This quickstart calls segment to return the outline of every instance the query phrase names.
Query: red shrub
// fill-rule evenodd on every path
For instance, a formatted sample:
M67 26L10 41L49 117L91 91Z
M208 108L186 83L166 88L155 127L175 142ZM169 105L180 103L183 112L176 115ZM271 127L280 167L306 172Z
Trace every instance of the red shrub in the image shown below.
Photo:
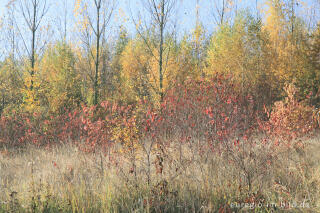
M183 85L179 85L167 93L159 110L148 110L147 115L148 119L144 122L145 130L148 130L152 137L157 136L159 141L173 134L180 135L181 142L186 142L193 138L206 139L213 148L218 143L230 141L235 138L249 137L253 126L255 117L254 104L251 96L244 97L237 93L234 85L226 78L221 76L209 81L196 81L190 80Z
M231 83L230 79L220 76L214 79L197 81L189 80L183 85L179 85L166 94L159 108L155 108L153 104L142 100L136 105L125 105L117 103L103 102L98 106L88 107L83 105L80 110L76 110L59 115L46 118L36 114L15 114L10 117L1 117L0 128L4 130L0 134L0 141L14 145L29 143L40 145L45 145L71 141L77 143L86 151L94 151L98 146L106 148L114 143L120 143L130 149L136 147L142 137L151 137L158 142L169 142L168 137L179 136L182 143L190 142L191 138L198 138L209 143L212 149L219 144L248 138L252 132L255 118L254 102L251 96L245 96L236 92L235 86Z
M276 141L282 140L288 142L305 136L310 134L316 127L316 123L313 118L314 108L308 105L302 101L298 101L295 96L297 90L293 84L290 84L285 87L285 89L287 96L284 101L279 101L275 103L270 114L268 113L269 120L266 122L261 122L260 125L263 130L267 132L267 134L276 138Z

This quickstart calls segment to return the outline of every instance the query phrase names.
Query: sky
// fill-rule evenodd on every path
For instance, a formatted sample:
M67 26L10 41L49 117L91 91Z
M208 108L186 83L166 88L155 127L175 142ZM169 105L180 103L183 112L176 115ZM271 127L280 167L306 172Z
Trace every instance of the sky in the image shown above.
M177 0L176 14L174 14L173 19L174 23L178 26L178 30L181 32L189 32L195 27L196 19L196 10L197 0ZM122 19L117 18L120 14L124 14L129 20L125 24L129 31L134 31L135 28L131 20L132 16L130 11L132 11L133 15L136 16L137 11L142 11L143 14L145 14L141 8L140 0L116 0L117 4L117 8L115 11L114 16L113 28L121 24ZM212 0L199 0L199 9L200 19L203 24L207 28L214 28L214 20L212 14ZM51 6L49 12L48 16L53 17L59 16L59 11L64 12L58 4L59 0L49 0ZM9 0L0 0L0 17L4 16L5 10L5 6ZM72 15L73 9L74 0L67 0L70 19L73 19ZM253 3L243 3L246 0L242 0L242 3L242 4L250 7ZM255 4L255 0L250 1ZM51 21L54 22L54 17ZM64 0L60 0L61 2Z
M148 14L142 9L141 4L142 0L116 0L117 6L113 16L113 20L108 28L112 31L116 32L120 25L124 25L126 27L130 34L135 34L135 26L132 21L132 16L137 18L137 11L140 11L142 15ZM177 30L181 35L194 29L196 21L196 10L197 0L177 0L176 12L172 18L173 23L178 27ZM209 33L213 32L216 29L213 14L214 9L213 6L213 1L223 1L221 0L199 0L199 17L201 22ZM67 1L68 7L69 18L72 22L75 20L73 16L74 0L48 0L50 3L50 9L47 15L47 22L52 23L52 25L56 25L58 19L63 14L63 10L61 4L63 1ZM238 10L245 8L247 8L252 11L256 8L256 0L235 0L238 1ZM11 0L0 0L0 17L3 17L5 10L5 5ZM302 0L310 5L314 4L318 0ZM312 18L319 20L319 13ZM258 4L262 4L264 0L257 0ZM302 9L302 11L307 13L306 9ZM318 6L320 6L320 0L319 2Z

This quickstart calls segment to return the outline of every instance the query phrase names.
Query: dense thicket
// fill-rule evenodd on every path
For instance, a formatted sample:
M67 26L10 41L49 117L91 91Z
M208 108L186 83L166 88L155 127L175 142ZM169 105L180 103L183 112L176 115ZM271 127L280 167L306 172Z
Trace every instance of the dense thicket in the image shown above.
M313 107L320 105L320 90L320 24L311 28L305 15L298 16L298 7L293 1L269 0L264 1L263 12L254 15L248 10L237 11L227 20L222 20L210 36L198 20L194 31L181 35L167 27L170 23L170 13L175 1L150 1L160 4L156 7L150 9L151 21L150 26L143 27L142 20L134 20L138 32L129 34L122 25L117 39L108 41L106 33L114 7L111 1L76 1L74 10L78 34L72 34L82 42L76 43L71 39L66 39L67 23L65 18L65 36L60 40L45 40L44 33L50 33L44 26L42 18L46 16L46 4L41 5L39 1L35 0L29 4L23 1L13 1L8 4L8 26L4 25L9 50L0 60L0 112L4 122L14 118L19 115L29 117L29 119L53 122L54 118L72 113L94 105L99 109L105 101L123 106L133 106L137 112L142 111L146 113L148 107L159 114L164 113L168 98L183 99L183 90L197 93L202 84L212 84L215 94L205 90L192 98L202 100L202 96L217 97L213 103L209 102L200 110L230 111L225 109L218 110L221 105L220 94L228 101L250 100L254 102L249 120L256 116L257 112L267 110L277 101L284 100L287 96L283 88L294 85L297 90L294 95L297 100ZM18 22L12 21L20 15L25 16L24 10L29 11L29 19L24 19L32 31L26 33L32 32L31 43L27 42L28 36L22 37ZM32 23L31 11L40 10L42 16L37 17L36 23ZM102 116L96 110L93 121L100 119L106 123L106 118ZM21 40L22 48L18 47L14 40ZM220 92L228 90L228 97ZM222 119L231 119L226 115ZM228 84L228 89L221 87ZM38 129L40 135L45 134ZM33 48L27 48L30 43ZM139 119L134 115L132 119ZM140 107L143 102L145 107ZM26 132L28 128L21 130Z

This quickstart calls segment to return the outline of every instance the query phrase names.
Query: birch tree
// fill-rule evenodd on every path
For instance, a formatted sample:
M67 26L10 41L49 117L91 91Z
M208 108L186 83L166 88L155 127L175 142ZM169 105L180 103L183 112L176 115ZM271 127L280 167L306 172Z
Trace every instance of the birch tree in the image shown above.
M80 18L80 23L82 26L81 39L84 45L89 57L93 60L94 66L94 70L89 74L89 78L93 81L93 103L94 105L98 104L99 100L99 95L101 67L100 68L103 52L103 44L105 40L106 33L107 27L110 22L113 13L115 8L115 0L84 0L82 1L77 1L76 7L79 7L76 11ZM87 61L90 63L90 60Z
M221 26L225 23L226 23L228 18L230 18L232 9L234 8L235 4L235 0L212 0L212 12L214 19L215 22L217 26Z
M37 48L43 49L43 47L40 47L36 45L39 44L36 39L40 37L36 34L39 32L41 23L43 19L47 13L49 8L47 0L19 0L20 11L19 11L22 15L24 22L27 27L27 29L31 35L31 41L29 46L28 43L24 35L25 34L22 34L20 28L19 30L21 38L22 38L25 49L27 52L30 63L30 86L29 88L32 92L34 85L33 86L34 81L35 67L37 51L40 50Z
M139 35L144 41L149 53L157 60L158 64L159 76L159 81L158 92L161 102L164 96L163 77L166 70L165 61L166 61L165 54L165 34L169 24L170 19L173 15L177 0L142 0L142 3L150 16L151 26L155 28L156 39L149 40L146 36L144 32L149 31L146 23L143 27L141 17L139 17L139 20L133 19L136 26L137 31ZM158 54L153 54L153 50L152 46L155 46L158 51Z

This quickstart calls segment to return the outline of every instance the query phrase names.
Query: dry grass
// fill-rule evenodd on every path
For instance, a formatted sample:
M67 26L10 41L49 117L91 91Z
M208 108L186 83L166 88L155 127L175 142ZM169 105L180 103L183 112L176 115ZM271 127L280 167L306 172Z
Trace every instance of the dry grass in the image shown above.
M2 149L0 157L0 212L220 212L246 212L250 211L261 212L283 211L298 212L319 212L320 150L320 139L310 139L304 143L306 148L278 148L258 143L254 147L242 142L238 148L230 147L226 150L214 154L209 151L207 147L196 139L184 144L172 141L161 154L154 149L154 144L149 140L130 153L113 150L108 154L98 153L83 153L74 146L70 145L65 145L48 150L29 147L22 150L10 150ZM294 201L300 204L305 203L305 208L280 208L281 203ZM235 207L236 203L249 206L245 207ZM266 205L273 203L277 204L276 208ZM159 162L159 158L164 161ZM262 206L258 207L259 202Z

